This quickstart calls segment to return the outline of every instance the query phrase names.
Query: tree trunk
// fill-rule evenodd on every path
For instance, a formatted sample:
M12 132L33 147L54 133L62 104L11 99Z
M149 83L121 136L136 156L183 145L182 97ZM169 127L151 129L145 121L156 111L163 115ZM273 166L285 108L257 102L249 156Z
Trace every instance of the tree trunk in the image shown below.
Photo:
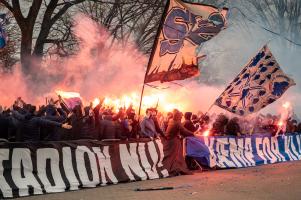
M21 29L22 34L21 43L21 49L20 56L21 60L22 70L24 74L30 74L32 70L32 67L33 61L31 53L32 51L32 42L33 32L31 28L27 27L28 28L23 27L22 31Z
M46 24L41 27L41 30L39 35L36 41L36 43L33 51L33 55L37 57L42 57L43 55L44 48L45 42L45 41L47 38L49 34L51 27L51 25L50 24Z

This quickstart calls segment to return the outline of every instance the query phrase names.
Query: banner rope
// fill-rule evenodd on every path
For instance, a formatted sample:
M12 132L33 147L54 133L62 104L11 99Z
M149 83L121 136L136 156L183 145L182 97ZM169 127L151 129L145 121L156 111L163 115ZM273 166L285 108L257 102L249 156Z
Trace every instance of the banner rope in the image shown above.
M261 28L262 29L275 35L293 44L297 46L301 46L301 44L296 42L289 38L277 32L271 30L262 25L255 21L256 20L251 19L237 7L233 7L229 9L231 10L235 9L240 12L245 19Z

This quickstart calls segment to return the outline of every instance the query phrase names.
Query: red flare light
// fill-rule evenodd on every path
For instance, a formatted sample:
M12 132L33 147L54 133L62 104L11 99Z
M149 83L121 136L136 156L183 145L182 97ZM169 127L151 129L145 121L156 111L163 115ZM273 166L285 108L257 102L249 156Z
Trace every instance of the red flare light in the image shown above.
M285 102L282 106L283 108L288 109L290 106L291 105L290 102Z
M81 98L80 94L76 92L67 92L60 90L56 90L56 94L62 97L63 98L75 98L76 97Z
M206 130L203 134L204 137L208 137L210 134L210 130Z
M94 108L100 103L100 99L99 98L95 98L93 102L92 103L92 107Z

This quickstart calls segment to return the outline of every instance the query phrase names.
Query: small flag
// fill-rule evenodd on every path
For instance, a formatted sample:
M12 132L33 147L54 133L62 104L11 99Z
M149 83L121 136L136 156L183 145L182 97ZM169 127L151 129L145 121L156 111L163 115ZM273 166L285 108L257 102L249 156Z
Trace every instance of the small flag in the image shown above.
M272 103L278 99L284 94L287 89L295 84L294 80L287 76L282 70L268 47L265 45L260 51L245 67L241 72L231 83L216 101L215 104L216 105L238 115L245 115L257 112L261 109Z
M167 82L177 80L183 80L195 76L199 74L198 63L205 56L197 57L196 47L209 40L220 32L226 25L226 17L228 10L225 8L221 9L211 6L198 3L190 3L179 0L169 0L166 6L156 39L149 62L145 79L145 83L148 83L156 81Z
M68 108L68 109L72 110L75 106L80 105L82 105L82 100L80 94L75 92L56 91L57 95L61 96L61 97L65 104Z

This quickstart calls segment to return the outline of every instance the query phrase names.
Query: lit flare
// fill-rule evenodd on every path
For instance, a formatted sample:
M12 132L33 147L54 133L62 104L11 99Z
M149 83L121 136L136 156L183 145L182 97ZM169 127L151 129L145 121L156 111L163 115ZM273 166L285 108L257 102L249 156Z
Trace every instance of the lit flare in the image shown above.
M95 98L93 102L92 103L92 107L95 108L98 104L99 106L100 100L99 98Z
M203 134L204 137L208 137L210 134L210 130L206 130Z
M56 90L56 94L62 97L63 98L74 98L76 97L81 98L80 94L76 92L68 92L60 90Z
M291 105L290 102L286 102L281 106L286 109L290 108Z

